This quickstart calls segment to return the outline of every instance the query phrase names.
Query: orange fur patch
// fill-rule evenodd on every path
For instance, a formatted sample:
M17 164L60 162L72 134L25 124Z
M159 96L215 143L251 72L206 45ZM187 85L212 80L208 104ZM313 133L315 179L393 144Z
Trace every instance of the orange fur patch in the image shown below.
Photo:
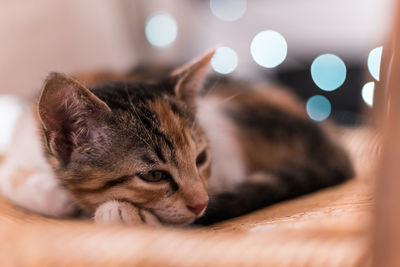
M19 169L15 171L14 172L10 177L10 178L12 182L12 187L16 189L18 189L21 185L21 184L25 183L27 179L37 171L34 169Z
M188 143L188 130L183 121L176 115L172 112L170 106L160 100L157 100L149 103L149 107L157 114L160 120L161 127L166 134L170 137L177 146L186 146Z

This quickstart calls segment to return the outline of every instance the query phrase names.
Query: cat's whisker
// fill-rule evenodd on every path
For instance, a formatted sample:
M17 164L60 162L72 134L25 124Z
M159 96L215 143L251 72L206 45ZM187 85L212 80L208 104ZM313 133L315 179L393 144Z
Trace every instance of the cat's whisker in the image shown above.
M233 94L230 96L226 97L226 98L221 100L221 102L225 103L230 101L234 99L236 97L242 94L243 93L235 93L237 94Z
M209 96L218 85L220 81L221 78L219 77L215 79L214 83L210 86L208 86L208 88L205 94L204 95L205 97Z
M133 135L137 137L142 141L149 147L151 147L151 145L143 138L137 134L133 132L132 133Z

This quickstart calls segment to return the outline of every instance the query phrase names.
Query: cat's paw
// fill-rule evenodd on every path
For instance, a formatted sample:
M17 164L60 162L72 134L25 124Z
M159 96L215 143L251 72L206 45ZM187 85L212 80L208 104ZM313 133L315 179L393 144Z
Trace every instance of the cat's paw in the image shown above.
M66 190L62 188L62 187L51 172L43 171L37 171L33 169L12 168L9 170L1 172L0 186L3 194L16 204L28 210L47 216L60 218L65 217L73 217L79 214L79 209L73 201Z
M150 212L146 210L138 208L129 203L113 200L104 203L97 208L94 217L94 219L97 224L123 224L128 225L147 224L155 226L161 225L158 219Z
M159 226L163 224L159 221L159 220L154 214L149 211L144 209L140 209L139 212L143 222L146 224L154 226Z
M41 208L43 204L43 211L38 210L38 212L49 216L61 218L66 217L72 217L76 216L79 212L79 208L74 203L69 195L61 186L55 179L50 179L50 174L44 173L39 173L32 175L26 183L28 190L32 190L35 192L35 196L32 196L31 199L32 203L35 203L35 208L31 209Z

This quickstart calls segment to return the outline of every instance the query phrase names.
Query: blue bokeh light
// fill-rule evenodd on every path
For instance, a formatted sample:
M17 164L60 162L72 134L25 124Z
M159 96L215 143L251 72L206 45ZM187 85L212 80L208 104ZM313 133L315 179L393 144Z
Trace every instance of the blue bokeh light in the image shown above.
M251 43L251 54L256 63L265 68L273 68L279 65L286 59L287 53L287 43L284 37L279 33L275 31L271 30L267 30L258 33L253 39Z
M315 95L311 97L307 100L306 107L306 111L310 118L316 121L322 121L328 118L331 112L331 104L329 100L325 97L321 95Z
M362 91L362 98L367 105L371 107L373 106L374 91L375 87L375 83L373 82L368 82L363 86Z
M375 80L379 81L380 79L380 72L381 60L382 56L383 48L382 46L375 48L369 53L368 60L367 65L368 63L368 68L371 74Z
M341 86L344 82L346 78L346 72L347 72L345 64L342 59L335 55L331 54L324 54L317 57L313 62L311 66L311 75L313 80L317 86L321 89L325 91L331 91L335 90Z
M178 29L177 24L175 20L172 16L168 14L163 12L152 14L146 23L145 31L147 39L152 45L159 47L164 47L169 45L174 42L176 38L178 33Z
M225 47L219 47L216 51L211 61L211 65L214 71L218 73L224 74L228 74L234 71L236 68L238 64L238 58L237 54L232 48L224 46Z
M218 18L225 21L233 21L237 20L245 13L247 6L247 1L245 0L210 0L210 8L213 14Z

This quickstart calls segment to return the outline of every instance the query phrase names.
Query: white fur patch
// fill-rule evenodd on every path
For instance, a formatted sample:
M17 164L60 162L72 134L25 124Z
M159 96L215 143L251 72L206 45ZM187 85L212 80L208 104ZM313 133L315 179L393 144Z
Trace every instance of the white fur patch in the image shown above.
M198 100L198 119L209 140L210 144L212 161L211 170L211 176L208 189L209 193L213 194L231 189L237 184L245 180L245 168L238 142L234 135L235 129L231 122L228 119L222 112L222 108L225 103L217 98L204 98Z
M51 167L43 155L38 129L30 107L26 107L18 120L11 145L4 162L0 167L0 188L3 195L16 204L24 208L44 215L56 217L65 217L74 214L77 208L76 207L67 193L59 184ZM26 177L21 177L21 181L17 183L15 180L21 170L25 170L31 173Z

